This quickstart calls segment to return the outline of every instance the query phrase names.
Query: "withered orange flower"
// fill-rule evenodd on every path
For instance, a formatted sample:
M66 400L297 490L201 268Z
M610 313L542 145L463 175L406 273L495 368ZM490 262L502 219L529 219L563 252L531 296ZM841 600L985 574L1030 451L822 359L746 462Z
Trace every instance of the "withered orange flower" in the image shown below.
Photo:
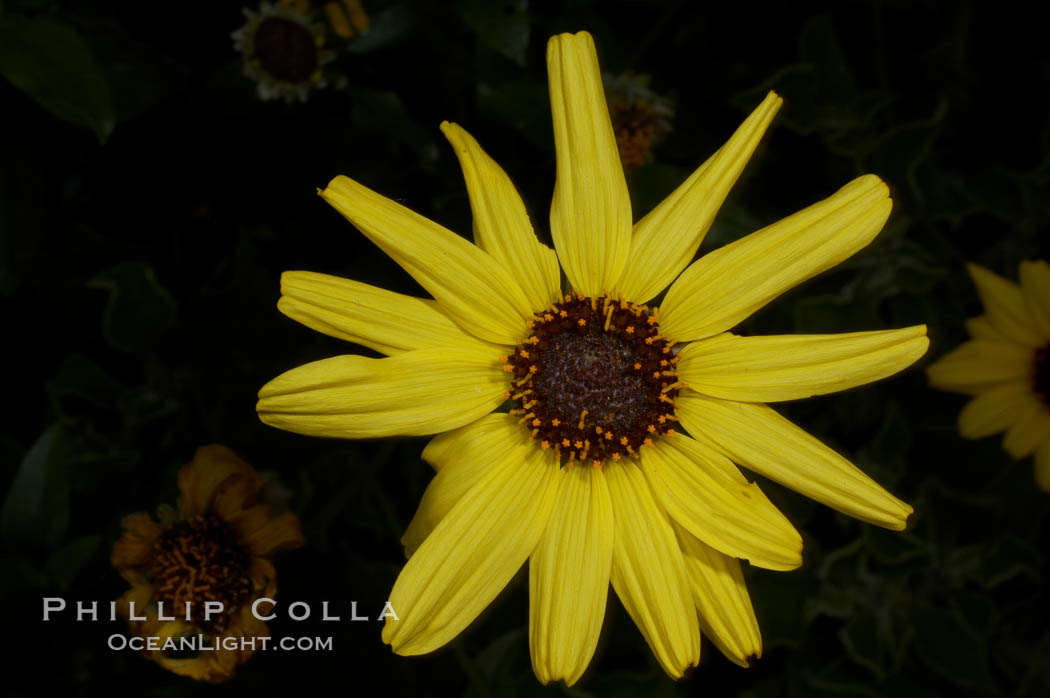
M179 470L180 516L176 521L163 525L142 511L123 518L123 535L114 545L110 562L132 587L117 601L117 610L137 637L156 638L159 647L169 638L200 636L212 648L191 653L144 649L143 654L175 674L216 683L232 678L238 666L249 659L257 647L240 641L236 649L224 649L222 638L256 638L269 636L267 625L252 614L251 605L257 598L274 598L276 591L276 571L268 558L275 550L300 547L304 542L298 517L288 511L275 515L270 505L260 499L265 483L252 467L223 445L199 447L193 459ZM206 615L205 602L221 602L223 611Z

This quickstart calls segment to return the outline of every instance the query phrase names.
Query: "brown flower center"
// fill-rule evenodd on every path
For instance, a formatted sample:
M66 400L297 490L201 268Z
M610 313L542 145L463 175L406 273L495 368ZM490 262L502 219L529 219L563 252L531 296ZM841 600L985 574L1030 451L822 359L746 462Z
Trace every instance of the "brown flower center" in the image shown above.
M278 17L270 17L259 24L253 37L254 57L268 73L279 80L294 83L302 82L312 75L317 68L318 58L317 46L314 37L308 29L295 21Z
M248 573L251 555L238 541L235 532L215 514L207 514L177 524L167 530L158 538L153 547L152 574L158 600L165 601L165 614L186 617L186 603L190 604L190 616L197 626L213 634L220 634L228 628L233 614L252 595L253 585ZM223 603L223 612L204 621L205 601L217 601Z
M657 318L647 308L604 296L595 298L575 296L564 299L528 323L533 334L505 358L504 370L513 374L512 389L507 395L521 405L512 411L530 430L543 449L553 448L566 462L589 461L598 468L607 458L616 461L625 455L636 456L639 449L661 434L673 433L675 399L680 386L675 369L676 359L666 338L659 335Z

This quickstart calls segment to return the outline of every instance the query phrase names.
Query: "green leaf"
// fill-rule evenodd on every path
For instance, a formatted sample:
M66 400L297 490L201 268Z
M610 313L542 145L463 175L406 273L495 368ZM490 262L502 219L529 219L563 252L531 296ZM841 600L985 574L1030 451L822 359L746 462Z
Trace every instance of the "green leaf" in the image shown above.
M75 451L75 437L67 423L59 422L49 427L40 437L23 459L0 512L0 526L4 539L12 543L53 548L62 541L70 522L70 500L69 465Z
M520 65L526 65L526 53L530 37L531 21L528 11L528 0L504 0L500 2L492 2L488 0L458 0L457 7L464 20L477 36L481 44L494 51L509 58Z
M65 358L59 368L57 376L47 385L47 393L57 404L62 398L72 397L87 401L95 405L108 408L115 408L124 387L92 360L80 354L74 354Z
M75 539L60 548L50 555L45 564L45 568L50 575L55 586L60 590L68 589L72 584L81 568L97 554L101 541L101 537L97 535L90 535Z
M990 692L994 691L995 685L989 671L987 644L985 639L970 628L957 613L931 606L916 604L911 613L915 635L914 647L921 660L931 669L958 686Z
M387 8L372 17L368 31L353 39L347 49L347 53L362 54L385 48L400 41L414 29L416 22L415 12L409 4L402 3Z
M105 142L113 130L115 121L109 85L90 48L74 28L47 17L28 18L16 15L0 16L0 73L16 87L24 92L46 110L62 120L91 129L101 143Z
M861 612L849 620L840 630L838 635L848 655L853 661L869 670L875 677L881 680L885 678L885 668L888 652L880 636L878 623L872 614L865 612Z
M540 83L530 82L509 82L494 86L484 83L477 85L478 106L500 118L517 130L538 148L550 151L553 147L549 99L546 86Z
M431 164L437 160L438 148L426 131L410 116L400 98L394 91L379 91L361 87L350 89L354 102L351 115L354 125L361 129L385 134L395 141L402 143L417 151L424 165Z
M144 262L128 262L114 266L88 281L88 287L104 289L109 292L109 300L104 312L103 333L107 341L116 348L131 353L143 351L160 336L162 332L172 325L175 318L176 304L169 292L161 285L152 267Z

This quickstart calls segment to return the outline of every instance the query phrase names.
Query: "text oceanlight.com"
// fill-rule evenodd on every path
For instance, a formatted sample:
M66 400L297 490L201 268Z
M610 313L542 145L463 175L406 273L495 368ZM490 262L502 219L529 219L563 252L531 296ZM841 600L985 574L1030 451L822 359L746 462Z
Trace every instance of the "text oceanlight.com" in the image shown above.
M282 637L276 639L268 636L248 637L217 637L201 634L162 638L157 636L129 636L117 633L109 636L107 643L111 650L124 650L194 654L207 651L265 651L269 650L302 651L331 651L333 647L333 637Z

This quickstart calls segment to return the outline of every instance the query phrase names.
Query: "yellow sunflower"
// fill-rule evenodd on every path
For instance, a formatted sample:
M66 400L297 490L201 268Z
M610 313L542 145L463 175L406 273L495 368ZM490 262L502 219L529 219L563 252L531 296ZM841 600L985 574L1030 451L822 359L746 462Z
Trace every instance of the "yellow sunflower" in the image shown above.
M257 598L275 598L277 576L268 556L278 549L300 547L303 542L299 521L291 511L272 516L270 505L258 500L264 483L251 467L222 445L201 446L192 460L181 468L178 475L181 519L165 525L141 511L123 519L123 534L112 550L111 563L132 588L117 601L117 609L135 635L146 638L156 637L161 647L166 639L203 635L210 639L208 646L221 646L222 638L268 637L267 625L252 614L251 605ZM255 651L249 647L200 651L194 655L159 650L143 652L146 656L176 674L211 682L226 681ZM221 601L224 611L206 618L204 602Z
M927 374L931 385L940 389L974 396L959 415L958 428L963 438L978 439L1005 431L1002 448L1015 459L1035 454L1035 481L1041 489L1050 492L1050 327L1050 264L1044 261L1024 261L1019 266L1020 286L978 265L969 264L968 269L986 313L967 322L966 326L972 338L928 367Z
M531 656L539 680L577 682L595 652L610 583L667 673L676 678L699 660L701 630L735 663L761 653L760 635L738 560L779 571L800 565L802 538L735 462L850 515L891 529L902 529L911 510L842 457L762 403L839 391L891 375L915 361L928 348L924 327L838 335L741 337L727 331L784 291L849 257L873 239L891 211L887 187L875 176L862 176L827 199L690 263L718 208L782 102L771 93L725 144L660 205L634 225L592 38L584 32L552 37L547 55L557 162L550 226L556 253L538 241L513 182L461 127L441 124L462 165L473 213L475 244L346 177L336 177L320 195L432 293L434 301L409 297L352 281L308 272L284 273L279 309L309 327L374 349L388 357L339 356L305 365L278 376L259 391L258 413L265 423L302 434L349 438L435 434L422 456L437 470L403 539L409 558L389 597L401 620L387 619L382 638L400 655L426 654L450 641L473 621L527 561L529 566ZM646 304L670 284L659 308ZM558 261L572 289L563 292ZM509 400L509 413L494 411Z

